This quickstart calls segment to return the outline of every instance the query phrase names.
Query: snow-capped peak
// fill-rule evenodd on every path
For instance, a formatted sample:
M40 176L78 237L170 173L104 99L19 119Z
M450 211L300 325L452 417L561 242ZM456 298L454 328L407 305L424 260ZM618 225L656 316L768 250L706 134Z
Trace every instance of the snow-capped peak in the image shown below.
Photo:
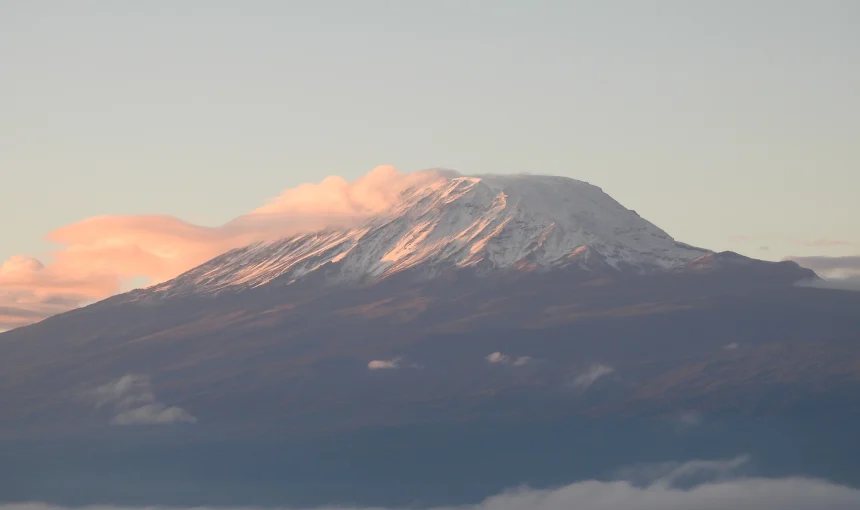
M148 289L162 296L195 293L212 293L262 286L276 279L288 284L325 268L327 280L346 283L380 279L406 270L420 268L428 275L455 268L474 268L481 272L515 269L545 269L575 264L587 268L596 261L611 268L644 271L668 269L695 259L709 252L675 242L668 234L621 205L596 186L569 178L531 175L495 176L441 177L429 184L407 189L392 209L355 228L320 231L252 245L228 252L172 280Z

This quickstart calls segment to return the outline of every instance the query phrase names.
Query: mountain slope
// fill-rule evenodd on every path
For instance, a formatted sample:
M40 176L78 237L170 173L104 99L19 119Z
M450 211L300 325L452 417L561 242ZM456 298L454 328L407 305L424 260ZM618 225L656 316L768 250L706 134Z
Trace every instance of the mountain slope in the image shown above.
M409 190L390 212L356 228L319 232L233 250L163 284L121 295L0 336L0 434L91 434L136 419L166 422L181 418L181 426L241 433L288 430L297 435L358 427L485 420L553 420L562 416L664 416L695 410L736 415L790 413L809 408L836 416L853 412L859 369L860 294L796 287L795 282L816 277L796 264L758 261L732 253L712 253L679 243L593 186L562 178L520 176L442 179L429 186ZM140 409L112 408L92 399L107 385L149 380Z
M323 275L324 280L334 283L350 283L371 281L418 268L426 279L446 269L472 268L483 274L503 270L542 270L570 266L644 272L669 269L709 253L674 241L668 234L619 204L595 186L568 178L537 176L444 177L427 186L407 190L391 211L357 228L316 232L234 250L188 272L174 280L150 289L147 295L165 297L197 293L214 293L258 287L277 280L285 285L307 277Z

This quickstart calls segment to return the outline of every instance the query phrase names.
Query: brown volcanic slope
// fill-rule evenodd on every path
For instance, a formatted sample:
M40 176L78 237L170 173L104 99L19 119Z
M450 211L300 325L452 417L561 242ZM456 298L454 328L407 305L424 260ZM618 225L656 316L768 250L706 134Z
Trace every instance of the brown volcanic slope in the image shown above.
M316 285L270 286L229 296L132 302L120 297L0 335L0 430L4 435L93 434L109 425L111 411L94 405L92 389L127 374L146 374L160 403L185 409L197 418L197 430L226 430L238 434L290 429L295 433L369 426L473 420L551 420L569 416L658 416L691 413L751 417L813 412L834 417L860 413L860 293L793 287L792 282L812 275L794 264L767 263L718 253L713 258L667 274L627 275L618 272L560 271L545 273L508 273L484 279L459 270L430 281L414 282L408 274L372 285L333 288ZM485 357L494 351L528 359L522 363L488 363ZM398 359L398 370L368 370L369 361ZM588 385L584 382L602 366L603 374Z

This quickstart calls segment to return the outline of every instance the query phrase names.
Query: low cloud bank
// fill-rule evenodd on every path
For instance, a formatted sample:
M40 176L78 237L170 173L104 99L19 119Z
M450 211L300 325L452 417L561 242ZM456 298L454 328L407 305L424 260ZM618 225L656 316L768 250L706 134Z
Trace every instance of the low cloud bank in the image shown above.
M672 480L665 477L643 487L628 481L607 482L599 481L585 481L550 490L516 489L489 498L479 504L455 507L439 507L433 510L722 510L731 509L830 510L855 510L860 507L860 490L812 479L798 478L771 479L759 478L728 479L698 485L687 490L675 487ZM711 463L696 465L689 463L672 470L670 476L689 475L694 472L716 470L717 476L725 476L725 471L737 466L715 465ZM36 502L0 505L0 510L72 510ZM146 510L142 508L109 506L78 507L78 510ZM326 506L314 510L370 510L356 507ZM253 510L246 507L220 510ZM195 507L195 510L210 510L203 507ZM147 510L167 507L147 507Z
M196 423L196 418L186 411L178 407L165 405L157 400L148 377L134 374L128 374L120 378L98 387L93 392L97 400L96 407L109 409L112 415L111 424L123 426L134 425L160 425L185 422L190 423Z
M789 257L788 260L792 260L802 266L813 270L823 279L819 280L798 282L797 286L860 291L860 255L853 256L838 256L834 257L822 256L796 257Z
M834 256L836 257L822 256L790 257L786 259L795 261L802 266L814 270L822 276L838 278L851 276L860 275L860 255L852 256Z
M802 281L797 283L796 286L829 289L856 291L860 291L860 276L854 276L856 277L840 278L833 278L811 281Z

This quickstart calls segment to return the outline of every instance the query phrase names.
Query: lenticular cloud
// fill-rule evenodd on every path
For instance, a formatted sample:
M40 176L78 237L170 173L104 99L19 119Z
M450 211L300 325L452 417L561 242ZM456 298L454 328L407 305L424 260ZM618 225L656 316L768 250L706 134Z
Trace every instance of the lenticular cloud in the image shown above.
M255 242L328 227L348 226L362 221L391 207L403 191L411 187L424 185L449 174L447 171L433 170L405 174L389 166L380 166L352 183L338 177L330 177L317 184L305 184L285 191L266 204L221 226L209 227L196 225L166 215L98 216L66 226L48 234L48 239L62 247L51 254L52 261L47 264L30 257L16 256L0 263L0 331L28 324L44 318L120 292L133 280L142 278L149 283L158 283L174 277L228 250Z

